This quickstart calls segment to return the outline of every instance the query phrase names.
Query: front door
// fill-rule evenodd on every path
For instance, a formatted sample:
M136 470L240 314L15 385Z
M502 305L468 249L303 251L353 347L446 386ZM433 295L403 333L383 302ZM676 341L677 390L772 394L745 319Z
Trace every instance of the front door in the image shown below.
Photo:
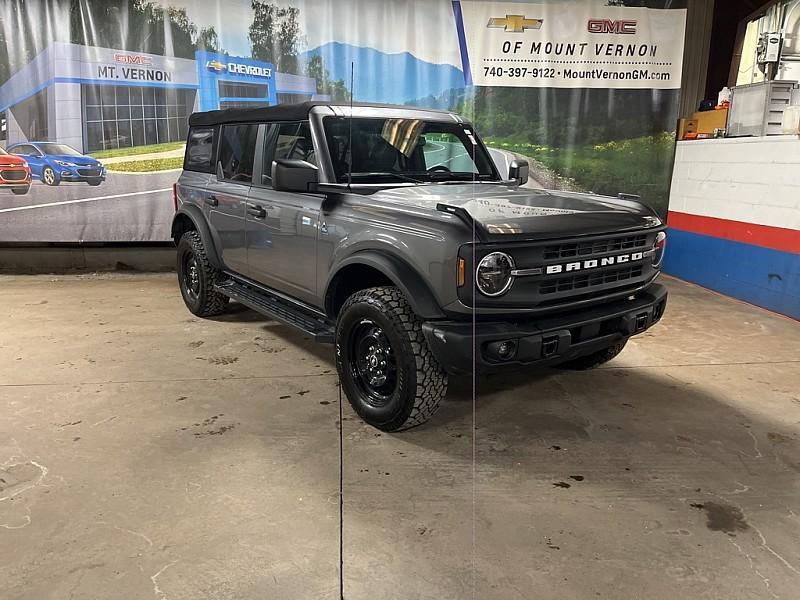
M204 209L207 213L207 219L213 229L222 254L222 261L228 269L245 276L249 275L248 269L246 235L246 213L248 197L252 184L254 161L258 124L238 124L236 125L223 125L220 131L217 170L217 176L212 178L205 192Z
M272 161L280 158L301 159L316 165L316 157L308 123L303 122L273 123L264 125L262 140L259 180L251 188L247 206L247 248L250 277L268 286L311 303L316 300L316 245L322 198L317 195L277 192L271 188L271 169Z

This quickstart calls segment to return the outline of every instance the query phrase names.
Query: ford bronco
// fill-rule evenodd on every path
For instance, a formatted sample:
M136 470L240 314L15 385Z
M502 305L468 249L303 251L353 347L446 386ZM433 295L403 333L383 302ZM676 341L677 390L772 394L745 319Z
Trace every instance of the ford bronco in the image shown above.
M607 362L621 352L629 338L650 328L663 316L668 292L657 282L665 247L665 226L655 211L634 196L611 197L528 188L528 162L513 159L507 174L501 174L471 123L450 112L395 106L310 102L300 104L196 113L191 116L183 171L175 186L175 215L171 233L176 243L178 279L184 301L192 313L205 318L223 313L230 298L318 340L334 344L340 384L355 411L368 423L387 432L405 429L427 422L439 407L450 375L544 364L584 370Z

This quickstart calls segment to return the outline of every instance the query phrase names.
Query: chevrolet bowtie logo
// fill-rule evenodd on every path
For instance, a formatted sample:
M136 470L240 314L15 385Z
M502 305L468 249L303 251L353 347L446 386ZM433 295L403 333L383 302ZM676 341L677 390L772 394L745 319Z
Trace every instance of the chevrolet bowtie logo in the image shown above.
M506 15L505 18L490 18L486 28L504 28L505 32L522 33L527 30L537 30L541 28L543 23L543 19L528 19L522 15Z
M207 69L219 73L223 72L227 70L227 65L217 60L209 60L206 65Z

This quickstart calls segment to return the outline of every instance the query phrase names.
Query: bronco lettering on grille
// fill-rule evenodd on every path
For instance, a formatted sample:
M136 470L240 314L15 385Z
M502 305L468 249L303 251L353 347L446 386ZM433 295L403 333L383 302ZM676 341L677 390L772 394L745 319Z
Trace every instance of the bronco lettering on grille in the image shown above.
M603 267L640 261L652 254L652 250L647 252L639 252L582 261L547 266L545 272L547 275L582 271Z

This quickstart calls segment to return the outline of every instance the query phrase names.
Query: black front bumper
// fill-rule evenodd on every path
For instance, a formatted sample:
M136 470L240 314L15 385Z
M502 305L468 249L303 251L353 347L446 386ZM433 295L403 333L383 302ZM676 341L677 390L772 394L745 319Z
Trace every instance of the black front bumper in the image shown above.
M667 289L659 284L653 284L633 298L609 303L579 311L514 322L479 321L474 324L470 321L431 321L423 324L423 332L437 360L448 373L455 374L472 372L473 368L479 372L539 364L555 364L587 355L643 332L660 320L664 313L667 300ZM497 344L507 341L514 352L505 360L496 355Z

